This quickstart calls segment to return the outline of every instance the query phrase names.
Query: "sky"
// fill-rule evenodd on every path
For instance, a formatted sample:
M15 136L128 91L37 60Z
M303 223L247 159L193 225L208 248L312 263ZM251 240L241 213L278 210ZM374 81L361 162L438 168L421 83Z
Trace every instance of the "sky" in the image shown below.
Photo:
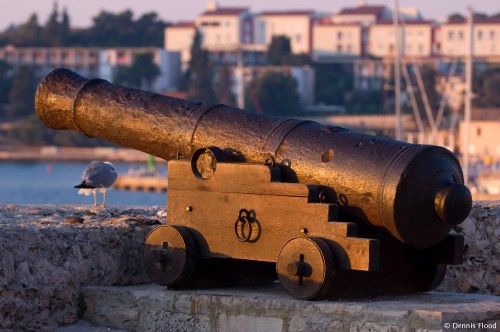
M57 0L60 9L66 7L70 17L72 26L83 28L92 26L92 20L102 9L116 14L126 9L131 9L137 18L144 13L155 11L163 21L175 22L185 20L194 20L199 14L205 10L206 0L80 0ZM397 0L400 7L418 7L426 19L439 19L456 12L466 14L467 7L471 5L475 12L483 12L487 14L494 14L500 12L500 0ZM219 5L227 7L249 7L253 13L265 10L305 9L323 12L333 12L345 7L357 6L360 0L251 0L218 0ZM0 31L12 24L25 23L32 13L36 12L40 23L44 24L53 8L55 0L0 0L4 5L0 6ZM394 0L365 0L368 5L385 5L392 8Z

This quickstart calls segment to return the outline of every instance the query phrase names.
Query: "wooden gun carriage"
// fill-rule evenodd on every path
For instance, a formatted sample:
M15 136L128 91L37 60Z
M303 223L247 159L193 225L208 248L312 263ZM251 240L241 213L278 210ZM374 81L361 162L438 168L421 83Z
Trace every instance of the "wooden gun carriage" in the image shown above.
M88 80L68 70L58 69L48 75L37 89L35 108L38 116L49 128L77 130L91 137L98 137L169 160L168 225L155 228L146 239L144 253L145 267L152 281L175 288L272 283L276 276L289 294L297 298L306 299L415 292L433 289L441 282L448 264L461 264L463 252L463 237L449 234L453 226L462 222L470 212L472 201L470 192L463 184L463 175L458 160L451 152L441 147L413 144L351 132L343 128L323 125L312 121L278 118L252 113L222 105L206 105L115 85L100 79Z
M289 165L277 165L271 157L265 164L242 162L218 162L216 156L224 155L220 149L211 147L196 152L191 160L173 160L169 162L168 225L156 227L145 240L144 259L146 271L153 281L173 288L235 285L244 284L260 284L272 281L274 269L281 284L291 296L302 299L330 298L337 296L360 296L425 291L435 288L444 278L447 264L460 264L462 260L463 236L450 235L442 242L425 250L416 250L375 232L365 230L360 237L357 223L339 220L339 206L332 189L321 185L282 182L282 170L290 172ZM218 266L219 271L211 271L210 265ZM254 278L240 279L248 273ZM241 261L253 261L251 267ZM387 255L381 255L381 250L385 250Z

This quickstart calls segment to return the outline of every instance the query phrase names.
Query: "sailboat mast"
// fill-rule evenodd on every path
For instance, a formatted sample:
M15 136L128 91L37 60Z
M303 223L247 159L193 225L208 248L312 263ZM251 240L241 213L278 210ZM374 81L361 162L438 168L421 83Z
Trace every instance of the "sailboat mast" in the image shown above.
M471 112L472 90L473 61L473 10L470 6L468 9L469 13L468 18L468 33L467 44L466 51L467 49L466 60L466 92L465 99L464 122L463 147L462 151L463 155L463 165L464 179L466 186L469 180L469 165L470 143L470 130Z
M401 67L400 62L401 49L400 44L399 14L398 0L393 0L393 13L394 39L394 64L395 86L395 136L396 140L402 140L402 132L401 109L401 91L400 86L401 82L401 75L400 71Z

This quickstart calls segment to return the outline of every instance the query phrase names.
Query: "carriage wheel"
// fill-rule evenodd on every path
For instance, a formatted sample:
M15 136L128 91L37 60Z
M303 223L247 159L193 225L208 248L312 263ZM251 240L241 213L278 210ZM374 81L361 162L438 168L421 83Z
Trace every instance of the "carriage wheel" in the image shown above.
M433 290L440 285L446 275L447 265L434 265L428 264L430 265L421 265L418 267L417 278L417 292L427 292Z
M195 263L196 247L195 242L187 228L179 226L159 226L151 231L148 235L146 239L143 253L144 265L146 272L152 281L157 284L170 286L175 288L190 277L194 271Z
M332 251L326 242L319 238L312 238L300 237L289 240L282 248L279 255L277 263L277 273L280 282L288 294L296 298L309 300L321 297L327 294L333 281L334 273L334 268L333 255Z

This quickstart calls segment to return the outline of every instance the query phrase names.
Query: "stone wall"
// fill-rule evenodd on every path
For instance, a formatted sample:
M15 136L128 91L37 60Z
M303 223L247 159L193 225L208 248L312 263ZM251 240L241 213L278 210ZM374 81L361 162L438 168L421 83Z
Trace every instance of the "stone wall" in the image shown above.
M152 228L151 224L166 220L164 208L93 208L77 206L23 206L5 205L0 207L0 329L53 330L58 326L74 322L83 311L84 301L79 298L81 287L85 285L127 285L144 283L149 281L142 268L142 252L141 247L145 237Z
M0 329L53 330L58 326L73 323L82 313L86 306L79 293L84 285L133 285L149 282L142 268L142 244L146 235L157 224L166 220L166 210L162 207L138 208L119 207L99 208L76 206L28 206L2 205L0 211ZM464 234L466 247L464 265L449 267L447 275L438 290L443 291L477 293L500 295L500 201L494 202L476 202L468 219L456 228L457 232Z
M448 266L447 274L444 280L437 290L442 291L448 291L464 293L474 293L500 295L500 201L478 201L474 203L471 213L468 218L461 224L454 228L457 233L464 235L465 245L464 264L457 266Z

